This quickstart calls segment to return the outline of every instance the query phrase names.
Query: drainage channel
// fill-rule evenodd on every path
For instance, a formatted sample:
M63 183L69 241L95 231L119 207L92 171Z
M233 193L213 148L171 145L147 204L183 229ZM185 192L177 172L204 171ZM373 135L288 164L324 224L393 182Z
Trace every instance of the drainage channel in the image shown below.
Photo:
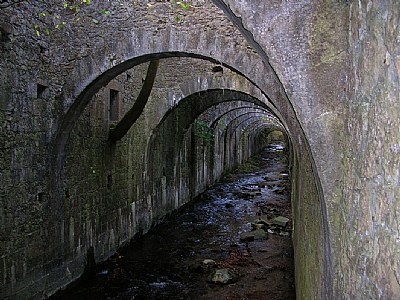
M147 234L116 254L109 260L97 266L96 272L70 285L66 290L57 293L49 299L124 299L224 299L281 300L295 299L293 253L291 234L292 230L290 196L287 155L283 145L278 143L266 147L260 155L251 159L234 172L173 215L170 219L154 228Z

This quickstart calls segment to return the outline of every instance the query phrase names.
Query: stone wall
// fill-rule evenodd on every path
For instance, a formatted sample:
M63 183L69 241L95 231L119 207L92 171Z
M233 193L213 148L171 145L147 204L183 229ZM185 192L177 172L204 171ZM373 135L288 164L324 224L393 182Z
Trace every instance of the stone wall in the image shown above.
M316 240L308 245L302 243L295 245L296 257L296 286L298 299L395 299L399 293L399 267L397 262L399 237L399 226L396 220L399 203L398 163L399 157L398 145L399 135L398 123L399 83L399 13L397 1L230 1L217 1L240 27L250 41L259 46L258 51L264 53L282 83L295 110L310 147L300 146L300 153L312 153L313 171L318 173L321 185L309 185L305 180L294 185L296 196L303 189L319 190L324 223L312 217L317 210L310 207L311 201L305 196L297 209L295 200L295 230L301 228L302 235L295 234L295 240L299 241L306 236ZM299 163L299 172L295 178L311 172L310 165ZM324 268L320 266L321 252L321 240L325 243ZM316 223L315 228L309 223L313 218Z
M133 104L140 90L148 63L136 63L107 83L106 87L98 89L84 108L70 108L60 108L59 99L51 93L52 80L57 80L57 74L47 73L46 81L30 82L29 76L17 73L18 79L32 88L34 92L23 90L20 95L13 90L11 98L2 97L2 103L6 109L2 112L5 119L8 110L12 111L9 121L25 129L29 129L14 116L25 111L28 121L34 113L38 120L47 126L42 132L47 138L33 148L19 142L25 138L28 144L34 143L34 135L27 137L17 131L5 126L4 137L14 134L6 143L18 145L25 154L27 161L10 160L4 155L2 174L6 180L16 180L2 186L2 192L10 199L4 202L2 255L2 296L18 299L33 295L37 298L44 297L81 275L86 263L87 252L93 249L95 261L105 259L138 233L143 233L173 210L187 202L220 177L223 172L246 159L264 145L255 138L257 145L243 155L240 151L226 160L222 152L227 148L224 138L206 144L196 137L192 123L198 118L211 124L234 108L242 113L262 105L262 114L269 116L268 101L261 91L245 78L224 67L222 71L214 72L215 63L197 59L167 58L161 60L154 88L144 112L124 138L115 144L108 140L109 129L115 121L110 120L109 111L110 91L118 91L119 105L117 110L120 119ZM34 172L25 186L18 183L18 177L6 173L7 167L14 172ZM58 105L58 109L34 111L28 110L31 97L43 106ZM58 133L67 127L68 132L64 135L64 146L60 149L57 134L52 128L58 121ZM78 114L63 127L63 110ZM230 126L229 119L214 125L222 133ZM55 175L51 156L55 149L61 150L54 154L59 162ZM23 88L23 84L6 85L4 91ZM16 153L19 148L10 146L2 149L4 153L8 151ZM192 97L182 103L189 103L182 110L179 103L188 96ZM14 106L17 98L21 97L21 108ZM8 66L9 74L18 70L15 66ZM276 123L267 124L266 128L277 127ZM202 106L194 105L195 101L204 101ZM221 158L221 164L210 163ZM195 112L188 116L184 109ZM40 130L33 126L31 130L35 133ZM74 84L78 86L82 84L78 79ZM37 88L45 90L38 94ZM241 132L242 126L235 129ZM18 58L24 58L24 52ZM22 215L12 211L21 211ZM20 204L15 198L20 197Z
M215 158L226 156L222 151L227 148L241 145L241 140L228 140L224 138L217 140L204 140L201 135L197 137L195 125L198 118L210 126L220 115L234 109L239 109L242 114L255 106L250 96L239 92L211 90L203 83L200 89L204 89L201 95L193 94L188 98L171 100L170 95L175 94L193 77L200 78L212 68L213 64L197 60L161 59L159 72L152 94L143 113L125 137L115 144L110 144L108 137L109 122L107 112L110 89L120 89L120 113L121 117L132 105L138 90L128 88L140 85L137 80L141 81L146 67L140 65L118 76L97 94L78 120L67 145L62 178L64 189L64 209L61 213L61 245L58 241L52 246L65 254L65 260L60 268L67 269L72 279L82 273L86 253L89 248L93 247L96 261L103 260L113 253L136 234L142 234L174 210L186 203L218 179L223 172L235 167L257 151L257 147L244 155L240 152L225 159L222 165L214 164ZM230 84L244 80L225 69L225 79L229 78ZM189 76L177 76L174 70L177 66L182 69L193 68ZM231 122L219 127L223 132L231 127ZM267 125L266 129L280 126L275 122ZM215 110L215 106L221 107L223 101L227 101L220 110ZM233 130L240 133L243 127L239 126ZM266 145L258 142L258 148ZM263 116L270 114L264 110Z
M137 7L127 2L108 2L111 16L99 16L97 25L89 18L70 25L66 30L36 36L32 27L38 20L34 17L46 8L46 3L36 2L32 5L17 5L0 11L11 32L1 43L2 53L0 64L2 70L1 103L2 140L1 155L1 250L2 296L18 299L33 295L37 298L45 297L81 274L85 265L87 251L93 249L96 260L104 259L138 232L145 231L172 209L186 202L219 177L222 172L237 165L263 145L257 134L275 124L266 122L259 130L242 137L237 132L251 128L267 110L273 111L285 125L288 120L294 129L297 121L284 92L271 67L264 62L230 21L217 7L206 1L194 2L196 13L175 22L176 10L169 4L155 2L150 6L140 0ZM107 104L111 89L120 92L120 116L133 103L141 85L147 62L156 59L162 60L155 87L146 109L127 135L115 145L108 142L109 121ZM192 122L198 119L219 129L212 152L210 143L204 149L204 142L194 139ZM184 117L185 124L177 121L178 114L169 112L182 100L191 98L190 115ZM236 124L228 116L243 115L255 109L259 107L254 120ZM196 63L188 57L205 59L210 62ZM191 170L186 167L189 161L196 162ZM98 8L93 5L89 14L95 14ZM223 67L222 71L212 72L215 66ZM216 106L220 114L207 110ZM233 123L237 131L226 130Z
M345 130L348 146L345 153L343 182L344 186L343 199L340 203L341 212L337 217L340 238L338 248L339 263L336 290L343 291L342 298L367 299L396 299L400 293L400 265L398 260L400 253L400 228L398 218L400 203L399 150L400 132L399 125L400 109L399 105L400 75L400 14L397 1L370 1L350 4L349 44L351 51L350 61L352 69L350 96L346 106L348 113Z
M285 117L293 147L293 187L292 200L294 216L294 235L296 274L296 290L298 299L334 298L332 293L333 275L329 220L327 209L333 193L341 188L337 185L341 174L342 124L344 90L338 87L345 85L346 71L346 53L342 50L346 45L346 20L347 5L343 3L310 1L215 1L237 25L265 62L271 65L283 86L298 119L299 123L293 123ZM336 84L331 84L334 79Z
M144 232L171 211L199 193L228 169L241 162L263 145L263 135L276 127L278 118L290 139L291 148L296 276L297 298L302 299L334 299L395 298L399 293L398 243L399 177L399 12L396 1L269 1L193 0L193 10L177 12L172 3L140 1L112 1L86 8L89 18L69 23L65 30L35 36L34 23L45 29L49 19L37 19L37 15L54 3L41 1L1 8L0 73L0 267L2 296L18 299L33 295L40 299L80 275L85 265L86 251L93 248L96 260L105 258L140 231ZM149 60L161 59L154 88L143 113L124 138L116 143L108 141L109 126L118 121L109 120L109 98L118 90L120 118L133 105L141 87ZM213 142L199 138L195 123L205 124L215 132ZM111 15L99 15L99 9L110 9Z

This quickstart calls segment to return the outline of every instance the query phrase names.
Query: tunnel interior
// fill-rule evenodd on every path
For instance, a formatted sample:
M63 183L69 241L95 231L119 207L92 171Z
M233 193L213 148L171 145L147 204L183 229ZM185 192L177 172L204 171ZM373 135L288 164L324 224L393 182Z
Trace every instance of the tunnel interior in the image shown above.
M260 89L249 80L236 71L212 60L186 57L162 58L158 54L159 65L150 94L141 113L123 137L117 141L110 140L110 133L137 103L146 80L146 72L150 64L139 59L133 66L117 67L119 74L105 82L102 76L89 87L90 92L84 91L79 103L70 109L58 135L61 139L56 142L57 162L53 166L60 175L53 184L62 192L63 204L59 205L58 211L62 218L61 232L63 243L57 245L71 261L68 268L75 279L80 275L87 259L86 252L94 249L93 258L99 262L106 259L121 247L130 242L136 235L145 233L174 211L202 193L229 171L233 170L266 147L271 140L272 133L281 132L288 141L294 230L293 239L295 250L296 280L301 276L310 276L299 281L306 285L314 280L313 275L305 275L302 271L309 263L308 254L317 268L324 269L324 262L323 217L319 201L320 193L307 144L301 144L298 136L292 136L281 114ZM309 248L314 243L306 244L302 241L302 233L311 231L315 233L313 237L319 248ZM300 284L295 288L301 293L305 287ZM309 220L304 221L305 204Z
M399 243L400 131L399 11L397 1L286 1L216 0L170 1L17 1L7 0L0 3L0 245L0 299L40 299L48 297L80 276L86 268L106 260L136 236L161 223L170 214L262 148L270 130L279 130L288 136L296 293L297 299L395 299L400 293Z
M198 59L177 59L161 59L162 86L156 81L150 98L143 113L122 140L115 143L108 140L108 132L118 121L127 111L134 102L141 86L146 68L146 64L142 64L119 75L95 95L75 126L74 131L68 139L61 181L65 184L62 189L70 202L78 194L69 187L79 190L81 185L91 186L100 185L96 190L104 190L113 200L105 200L104 206L109 213L110 206L118 207L127 203L135 203L144 198L152 213L160 218L168 212L191 199L217 180L223 172L234 168L265 146L259 139L260 133L277 128L283 128L278 119L271 111L266 103L244 92L227 89L206 89L195 92L182 99L175 99L176 95L170 95L172 90L182 84L190 85L194 78L184 78L168 86L168 69L179 64L179 68L186 69L189 65L198 67L198 76L193 80L213 81L210 85L219 87L219 81L229 81L228 77L241 77L225 68L224 79L215 74L215 65ZM177 203L173 204L169 203L168 208L160 206L149 199L161 197L166 194L170 202L173 197ZM146 220L147 224L141 229L146 231L157 218ZM212 77L202 79L206 67ZM66 182L63 178L76 178L76 182ZM81 164L86 170L77 171L76 167ZM78 172L82 177L78 178L69 175ZM82 154L81 149L88 149L90 153ZM89 167L81 163L82 155ZM163 191L157 190L163 185L168 189ZM80 203L79 209L90 204ZM199 160L204 162L202 166L197 164ZM189 170L188 164L196 167ZM124 169L120 168L124 160ZM78 148L80 153L74 154ZM57 157L64 156L60 152Z

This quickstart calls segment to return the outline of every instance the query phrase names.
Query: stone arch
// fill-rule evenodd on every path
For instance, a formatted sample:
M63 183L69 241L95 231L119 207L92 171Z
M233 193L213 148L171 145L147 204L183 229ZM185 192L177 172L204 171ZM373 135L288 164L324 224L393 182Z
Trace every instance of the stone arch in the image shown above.
M146 160L148 168L146 172L148 178L145 183L153 183L152 187L148 186L145 190L152 191L160 187L160 185L157 181L160 177L165 177L167 182L171 184L176 184L180 181L179 160L180 155L176 154L182 152L185 136L190 138L190 129L194 121L203 113L209 109L221 103L234 103L238 101L245 102L254 103L267 110L266 105L250 95L238 91L222 90L209 90L192 94L180 101L178 105L172 109L167 113L154 131L148 144ZM184 195L190 195L190 198L196 196L199 190L195 188L193 182L186 182L185 186L191 187L189 192ZM163 136L168 132L175 132L175 134L168 139L169 143L173 144L173 147L169 147L161 142L161 136ZM172 198L177 199L184 198L179 195L172 196L169 192L163 191L158 194L166 194L170 195L169 199L166 203L170 203ZM209 169L211 181L218 179L218 172ZM196 178L194 169L188 172L193 175L188 178ZM177 187L168 189L171 191L181 190ZM203 186L200 182L196 182L196 186ZM169 207L177 208L170 204ZM165 151L159 150L164 147ZM211 147L215 147L213 143ZM163 170L167 170L165 174Z
M243 107L238 107L228 111L213 122L212 126L217 126L218 122L226 115L235 111L237 111L243 109L252 109L256 110L260 112L263 112L270 116L276 116L272 114L270 110L267 110L261 107L247 106L241 106Z
M64 99L65 112L60 121L52 143L50 170L51 177L49 183L49 191L57 198L57 192L62 190L59 186L62 181L60 177L65 155L65 147L67 143L71 132L76 122L93 97L98 91L115 77L129 69L152 60L168 58L195 58L209 61L223 66L247 80L245 87L241 86L244 90L250 94L261 103L273 111L279 116L279 112L274 106L266 94L259 88L246 76L237 69L223 62L216 60L215 58L196 53L197 49L192 52L169 52L145 54L141 56L130 58L123 62L115 65L101 73L90 83L88 78L79 80L77 86L73 87L72 80L67 82L71 82L71 86L64 86L63 93L60 97ZM79 66L72 71L72 77L79 76L83 77L85 74L89 74L91 79L96 73L96 63L92 61L91 56L81 60ZM182 93L176 102L178 102L187 95L191 95L203 90L205 85L197 85L189 84L193 88L186 90L182 89ZM69 97L73 94L78 94L73 102ZM57 209L57 203L52 203L53 209ZM101 72L104 67L99 67L97 71ZM81 70L90 70L89 73ZM73 89L74 93L70 94ZM231 52L230 55L235 55Z
M239 159L233 161L233 166L240 164L250 156L249 150L245 146L243 149L243 143L242 139L244 135L243 132L247 131L247 127L256 122L266 122L262 119L266 114L255 111L253 112L244 112L235 116L230 122L229 126L226 127L224 134L224 139L229 142L226 142L225 145L230 148L224 150L224 164L229 166L232 162L232 156ZM242 142L240 144L238 140Z
M318 177L317 168L300 122L294 110L291 102L288 98L282 85L269 63L253 52L242 48L227 40L212 33L205 35L189 36L170 28L153 33L152 43L148 43L150 33L140 29L130 31L131 36L124 40L120 40L111 46L109 53L101 48L96 55L82 58L76 65L71 74L72 80L67 80L68 84L64 88L59 98L63 102L65 114L55 122L50 170L51 186L56 190L58 175L62 165L65 145L74 123L87 104L92 95L101 87L117 75L130 68L144 62L155 59L160 59L168 57L191 57L209 60L229 68L248 79L261 90L270 103L270 108L274 110L291 136L293 145L299 145L300 149L307 151L314 175L310 175L316 182L320 203L324 229L324 248L327 259L330 259L330 247L326 208L322 187ZM186 39L197 41L196 47L187 47ZM331 267L328 260L325 265L326 272L329 276ZM75 85L77 81L81 84Z
M274 118L276 122L279 122L275 115L270 110L260 106L254 105L249 105L250 103L235 102L237 106L227 108L221 112L221 114L210 123L210 127L213 129L215 136L214 152L219 153L218 157L214 157L215 161L212 162L221 166L221 170L224 164L226 153L226 142L219 142L222 140L226 140L226 133L230 127L232 122L238 115L242 115L251 112L257 112L262 113L269 118ZM225 103L221 103L214 109L218 109L218 106L223 106ZM250 153L254 153L252 150Z
M183 115L180 119L180 126L178 134L178 141L182 137L196 118L207 109L220 103L241 101L254 103L267 109L267 106L259 100L247 94L242 93L242 92L226 90L209 90L192 94L184 99L175 107L166 114L158 125L151 138L149 144L154 141L157 130L167 122L171 122L176 119L178 114ZM151 147L148 147L147 153L149 153Z
M149 33L140 29L132 30L127 39L116 41L114 45L102 48L91 56L81 58L71 73L71 78L64 87L59 99L63 102L65 112L60 120L56 123L55 136L53 144L53 166L56 170L60 169L64 148L74 124L94 94L112 79L123 72L139 64L152 60L170 57L191 57L205 59L227 67L246 78L260 89L278 113L282 111L288 112L289 102L285 95L281 84L270 66L264 63L262 59L255 53L236 44L220 36L209 34L205 36L190 33L190 37L172 28L154 32L153 44L148 42ZM192 40L197 37L197 41L192 44L197 47L187 48L187 39ZM109 53L103 51L105 49L112 49ZM291 115L295 116L293 109Z

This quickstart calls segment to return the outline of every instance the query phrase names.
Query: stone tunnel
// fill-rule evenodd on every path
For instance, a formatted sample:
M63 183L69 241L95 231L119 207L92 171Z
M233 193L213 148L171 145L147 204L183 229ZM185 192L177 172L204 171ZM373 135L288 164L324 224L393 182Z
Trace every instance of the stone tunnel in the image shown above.
M400 8L396 0L346 1L291 0L279 1L194 0L188 10L170 1L94 1L89 5L82 4L83 18L78 18L56 1L1 1L0 6L0 167L0 294L3 299L44 299L80 276L84 271L88 252L93 252L95 261L105 260L137 234L142 234L217 181L223 173L233 169L265 146L270 132L278 130L287 134L290 147L291 202L293 211L296 290L297 299L398 299L400 292L400 230L398 218L400 211L400 80ZM58 28L56 15L65 20L64 29ZM55 12L51 18L45 18L48 11Z

